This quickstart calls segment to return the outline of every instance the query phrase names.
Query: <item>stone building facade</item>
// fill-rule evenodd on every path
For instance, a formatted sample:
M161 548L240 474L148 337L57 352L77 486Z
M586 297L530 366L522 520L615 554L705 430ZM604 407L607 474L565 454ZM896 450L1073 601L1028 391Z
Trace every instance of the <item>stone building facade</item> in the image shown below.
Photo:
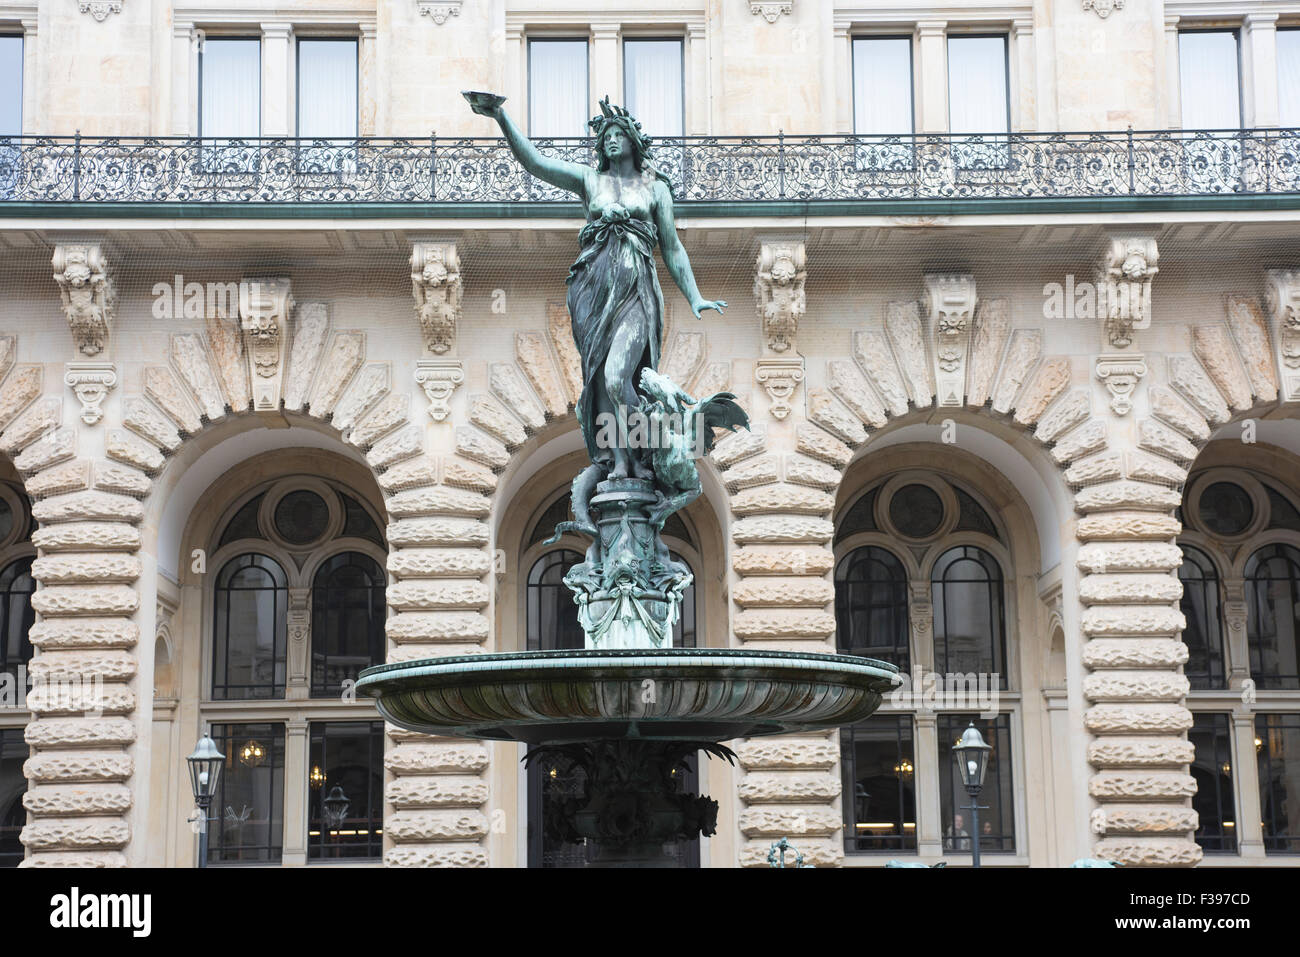
M719 182L678 192L678 227L704 294L730 304L698 322L668 281L662 369L696 395L734 391L754 428L723 439L701 469L706 492L669 531L696 576L690 639L703 646L894 654L915 677L979 672L997 693L980 707L918 692L889 700L867 729L733 742L740 764L700 763L699 787L720 802L718 833L693 852L703 866L765 866L770 843L786 836L819 867L970 859L947 749L976 711L997 755L987 866L1062 866L1086 856L1145 866L1296 863L1300 844L1300 699L1293 553L1300 557L1300 201L1250 166L1256 144L1288 154L1289 28L1300 27L1300 3L1071 0L869 6L834 2L423 0L203 4L39 0L0 3L0 34L21 40L21 138L0 139L0 498L10 520L0 544L7 668L35 684L0 710L0 809L25 866L192 866L197 855L185 758L202 732L218 728L241 792L217 809L229 860L303 865L337 856L394 866L524 866L543 862L539 781L520 768L521 745L434 739L379 725L373 705L346 692L361 622L381 607L378 660L522 650L558 640L554 572L581 540L544 545L584 455L573 412L581 380L563 295L582 211L547 194L483 186L502 154L460 138L493 135L458 91L501 90L527 126L532 40L584 39L589 99L624 96L628 39L680 42L681 131L658 146L677 163L709 151ZM355 41L356 142L329 147L333 172L360 176L368 137L385 138L393 177L411 177L412 157L450 140L460 199L356 196L299 168L277 185L271 146L251 166L206 168L197 140L201 132L204 45L222 36L257 39L261 136L301 132L301 38ZM861 192L818 179L814 136L855 133L855 42L907 37L913 139L873 141L881 150L951 148L950 40L993 36L1005 52L1006 127L965 144L986 159L932 180L840 151ZM1236 37L1243 145L1184 137L1180 41L1200 29ZM350 854L332 854L321 822L333 748L369 750L370 802L351 790ZM1030 143L1062 178L986 161ZM269 666L270 677L238 681L237 646ZM728 183L753 175L781 185L728 195ZM1182 169L1175 187L1158 187L1162 158ZM978 630L957 619L974 606L989 618ZM1080 189L1095 174L1127 189Z

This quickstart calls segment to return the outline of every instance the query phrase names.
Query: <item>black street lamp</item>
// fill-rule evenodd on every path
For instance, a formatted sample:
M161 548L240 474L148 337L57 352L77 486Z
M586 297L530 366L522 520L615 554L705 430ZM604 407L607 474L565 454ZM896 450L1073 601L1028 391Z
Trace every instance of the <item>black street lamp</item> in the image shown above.
M980 867L980 838L979 810L984 809L978 805L978 796L983 786L991 750L972 721L953 749L962 781L971 800L971 806L960 809L972 811L972 831L973 867Z
M208 826L210 819L208 813L212 800L215 795L226 756L220 752L209 735L205 733L199 741L193 753L187 757L193 795L200 812L199 849L198 868L206 867L208 852Z

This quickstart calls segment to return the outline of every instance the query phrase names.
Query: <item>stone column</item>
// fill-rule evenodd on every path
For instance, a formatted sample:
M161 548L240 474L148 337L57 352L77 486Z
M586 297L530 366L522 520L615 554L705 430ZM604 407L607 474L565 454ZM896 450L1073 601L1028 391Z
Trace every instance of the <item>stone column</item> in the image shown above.
M169 125L168 134L174 136L193 136L199 133L194 108L198 101L197 94L197 49L198 35L191 21L175 21L172 30L169 115Z
M1016 131L1034 131L1039 129L1037 118L1037 93L1035 85L1035 40L1032 17L1013 19L1010 37L1010 88L1012 92L1012 105L1011 130Z
M832 94L835 98L834 110L826 114L834 119L833 132L848 134L854 133L853 96L854 81L853 74L852 39L850 32L851 22L837 18L833 24L833 54L836 80Z
M592 104L608 95L612 102L622 102L624 96L621 71L620 26L602 25L592 26L591 67L589 90Z
M1276 26L1278 18L1277 13L1248 13L1243 19L1244 28L1241 41L1242 57L1244 124L1245 128L1275 127L1279 125L1279 99Z
M1242 713L1234 713L1231 717L1231 729L1233 748L1236 758L1236 766L1233 776L1235 784L1234 800L1237 804L1235 814L1238 845L1241 856L1262 863L1265 856L1262 823L1254 813L1243 813L1243 809L1261 808L1256 756L1257 756L1255 715L1248 710Z
M358 132L361 137L386 135L390 132L387 128L385 112L389 97L386 84L381 83L379 75L382 62L377 49L377 25L375 21L368 21L361 24L358 49L359 95L359 112L360 120Z
M1167 110L1166 119L1170 129L1182 129L1181 98L1181 86L1178 30L1179 16L1166 14L1164 19L1165 39L1165 85Z
M262 91L261 135L269 137L291 136L296 134L294 107L294 64L293 45L294 39L292 26L287 23L263 23L262 28Z
M937 733L937 715L933 712L920 712L915 715L915 756L916 780L917 852L921 858L937 858L943 855L943 832L946 825L942 818L941 790L945 785L944 770L949 767L950 755L943 754ZM928 778L931 773L937 774L933 781Z
M302 786L308 779L309 754L308 723L306 719L296 718L286 723L284 762L284 802L282 864L286 866L300 866L307 864L307 837L309 788Z
M713 129L713 104L709 65L709 51L705 23L693 23L688 26L684 54L687 81L686 98L685 134L690 135L709 135Z
M44 128L45 120L40 93L44 82L38 61L38 19L33 16L21 20L23 35L23 75L22 132L27 135L46 135L50 131Z
M915 34L917 38L917 60L914 70L919 79L918 92L919 109L917 132L922 133L942 133L948 130L946 21L922 21L917 24Z

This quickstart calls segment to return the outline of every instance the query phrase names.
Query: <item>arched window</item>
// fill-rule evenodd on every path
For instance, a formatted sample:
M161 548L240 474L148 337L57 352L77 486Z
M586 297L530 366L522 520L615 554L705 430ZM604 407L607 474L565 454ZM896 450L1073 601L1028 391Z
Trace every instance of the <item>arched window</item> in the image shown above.
M35 619L31 598L35 586L31 573L33 561L32 557L22 557L8 564L0 572L0 673L9 674L17 678L19 667L30 661L34 650L27 635Z
M910 670L907 572L899 559L885 548L865 545L854 550L837 564L835 580L837 644L841 653L877 658L896 665L903 673Z
M1297 662L1300 647L1300 548L1280 543L1268 545L1254 552L1247 561L1244 570L1247 605L1247 640L1251 676L1260 690L1300 689L1300 667Z
M1204 552L1191 546L1182 545L1183 562L1177 572L1184 589L1179 606L1187 621L1182 637L1189 650L1189 657L1183 672L1194 689L1225 688L1224 655L1221 628L1219 578L1213 562Z
M245 553L227 562L218 574L215 588L214 657L212 696L216 700L284 697L287 623L287 581L284 571L276 561L265 555Z
M374 559L359 552L346 552L328 558L315 573L312 586L312 605L311 696L316 697L333 697L341 692L345 681L354 680L362 669L383 662L385 655L385 573Z
M999 675L998 687L1007 688L1004 593L1002 572L996 560L987 552L975 546L958 546L943 553L935 563L931 577L934 618L934 668L940 674L970 674Z

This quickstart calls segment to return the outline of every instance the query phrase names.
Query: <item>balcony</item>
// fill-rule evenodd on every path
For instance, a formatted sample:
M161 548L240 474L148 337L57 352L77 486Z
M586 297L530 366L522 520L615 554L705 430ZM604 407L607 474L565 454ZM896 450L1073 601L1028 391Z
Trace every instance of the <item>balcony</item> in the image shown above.
M696 137L661 139L655 146L655 162L671 178L678 207L697 215L765 215L798 210L811 215L836 212L975 211L985 208L1086 208L1118 202L1155 208L1192 208L1235 200L1235 205L1300 208L1300 130L1255 130L999 134L991 136L919 135L903 137L818 136ZM357 206L357 215L577 215L574 199L526 174L498 138L355 139L342 140L85 137L0 137L0 215L174 215L179 214L256 215L257 208L295 215L336 215L340 204ZM544 152L589 165L593 157L590 139L535 141Z

